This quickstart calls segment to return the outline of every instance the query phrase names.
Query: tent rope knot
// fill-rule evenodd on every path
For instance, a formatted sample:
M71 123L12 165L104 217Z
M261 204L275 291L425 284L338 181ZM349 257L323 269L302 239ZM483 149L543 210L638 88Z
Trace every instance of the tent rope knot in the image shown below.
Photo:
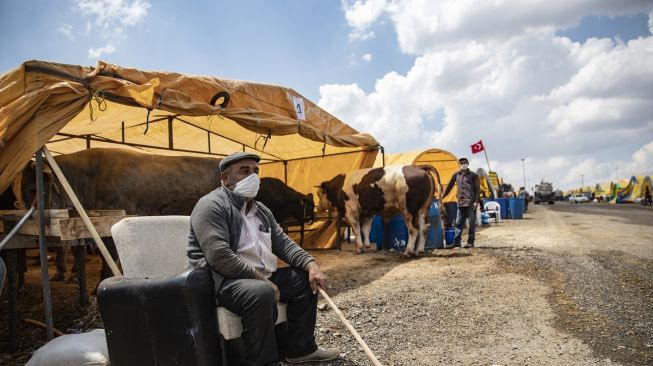
M93 104L92 106L94 100L97 103L98 109L100 111L106 111L107 107L107 104L104 91L102 89L98 89L90 94L89 99L89 110L91 123L95 120L94 115Z
M264 140L263 145L262 149L261 147L262 152L265 148L268 142L271 138L271 130L268 129L268 133L267 136L263 135L259 135L256 140L254 145L255 149L257 145L259 140L262 138Z

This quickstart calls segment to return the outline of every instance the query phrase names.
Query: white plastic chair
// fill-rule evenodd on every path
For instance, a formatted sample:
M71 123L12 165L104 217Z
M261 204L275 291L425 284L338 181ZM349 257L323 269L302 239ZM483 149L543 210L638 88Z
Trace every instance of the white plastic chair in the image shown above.
M490 216L490 218L494 217L496 223L498 224L501 220L501 207L499 203L494 201L489 201L484 204L484 209L486 213Z

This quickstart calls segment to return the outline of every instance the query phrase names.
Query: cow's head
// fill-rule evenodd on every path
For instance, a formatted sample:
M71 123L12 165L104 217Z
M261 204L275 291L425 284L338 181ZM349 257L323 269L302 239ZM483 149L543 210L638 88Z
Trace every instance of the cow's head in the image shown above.
M13 186L14 193L17 193L18 205L22 209L28 209L37 196L35 162L31 161L14 181ZM48 164L43 164L43 173L45 200L45 208L63 208L66 204L64 197L65 193L59 189L56 178Z
M325 211L330 210L333 206L333 204L329 201L328 197L326 181L320 184L322 185L316 186L318 188L317 192L318 200L318 210L321 211Z
M316 186L317 190L318 200L319 201L318 206L319 211L323 211L330 210L335 207L338 207L339 202L338 201L340 196L342 200L342 190L345 178L345 174L339 174L335 176L335 177L328 181L323 182L318 186Z

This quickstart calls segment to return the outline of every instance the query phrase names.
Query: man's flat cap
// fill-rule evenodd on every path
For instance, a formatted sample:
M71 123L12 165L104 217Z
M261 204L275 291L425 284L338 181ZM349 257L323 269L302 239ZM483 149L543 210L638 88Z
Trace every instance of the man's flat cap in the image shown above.
M254 153L248 152L237 152L227 156L220 162L219 167L221 172L223 172L230 166L236 162L245 159L253 159L258 163L260 160L260 156Z

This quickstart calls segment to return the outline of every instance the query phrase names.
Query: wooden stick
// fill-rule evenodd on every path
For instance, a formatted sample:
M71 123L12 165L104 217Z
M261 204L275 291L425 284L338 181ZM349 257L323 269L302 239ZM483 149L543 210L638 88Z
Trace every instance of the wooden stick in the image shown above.
M28 318L24 318L23 321L25 321L25 322L45 328L47 328L47 326L45 323L32 319ZM61 336L67 334L55 328L53 328L54 334L58 336Z
M115 262L109 253L105 245L94 226L92 224L88 216L60 168L48 150L44 145L43 150L44 154L53 171L57 177L80 216L96 243L101 253L111 270L114 276L120 276L121 274Z
M344 316L332 300L322 288L318 286L319 293L323 296L330 306L338 316L343 323L362 347L370 361L376 366L381 366L381 364L367 345L357 332Z

